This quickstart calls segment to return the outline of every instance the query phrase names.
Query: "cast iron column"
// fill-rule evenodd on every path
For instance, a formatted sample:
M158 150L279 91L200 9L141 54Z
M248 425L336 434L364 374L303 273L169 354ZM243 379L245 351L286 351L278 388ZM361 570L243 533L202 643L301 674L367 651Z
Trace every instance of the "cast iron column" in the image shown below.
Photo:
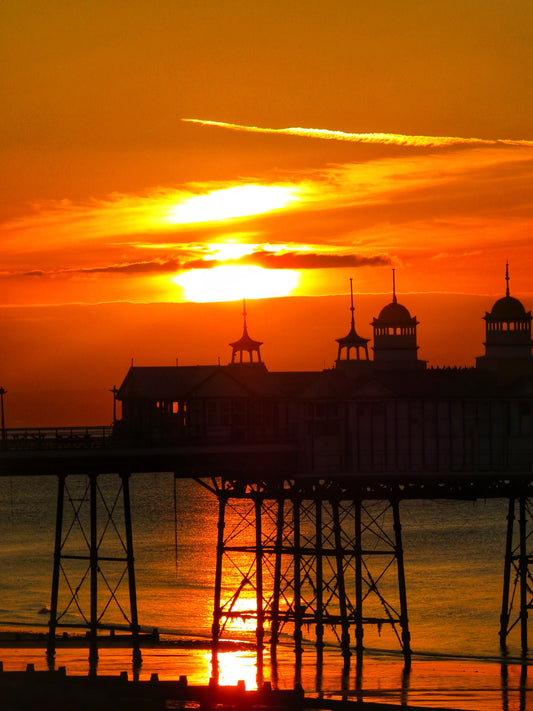
M400 605L400 623L402 644L405 662L406 667L411 665L411 658L410 635L408 621L407 600L403 550L399 506L399 502L396 498L391 501L393 515L395 538L395 552L397 564Z
M98 625L98 548L97 523L97 475L93 474L90 477L90 638L89 663L92 671L95 671L96 665L98 661L98 639L97 635Z
M355 546L355 627L356 649L357 665L362 664L364 647L363 640L364 636L363 613L362 565L362 508L361 499L359 498L354 501Z
M58 482L56 513L55 542L54 551L53 568L51 598L48 639L47 648L47 656L50 662L55 656L55 636L57 624L57 615L59 584L62 541L62 534L64 499L65 475L59 475Z
M350 642L349 625L347 609L346 591L344 573L344 552L342 547L341 530L341 526L339 512L339 500L331 500L332 509L336 560L336 566L337 588L339 604L341 631L341 643L342 653L345 661L345 665L349 663L350 655Z
M275 554L272 608L271 637L271 657L275 658L277 650L277 645L279 641L279 608L280 594L283 544L284 520L284 509L285 499L281 494L278 503L276 526Z
M322 533L322 498L318 494L315 503L315 539L316 571L316 637L317 665L322 665L323 661L324 638L323 603L323 556Z
M129 474L121 474L123 491L124 513L126 540L126 548L130 603L132 644L133 652L133 661L134 665L140 665L142 662L139 639L139 629L137 605L135 573L134 568L133 537L132 528L131 507L129 487Z
M507 520L507 529L505 553L502 604L500 620L500 647L504 652L507 648L507 637L509 629L509 607L510 581L513 553L513 535L515 516L515 500L513 496L510 496L509 500Z
M528 645L528 632L527 628L528 614L527 596L528 590L528 558L526 546L527 542L526 527L527 523L526 516L526 496L521 494L519 504L520 511L519 526L519 535L520 549L519 560L520 582L520 618L521 640L521 649L523 657L527 655Z

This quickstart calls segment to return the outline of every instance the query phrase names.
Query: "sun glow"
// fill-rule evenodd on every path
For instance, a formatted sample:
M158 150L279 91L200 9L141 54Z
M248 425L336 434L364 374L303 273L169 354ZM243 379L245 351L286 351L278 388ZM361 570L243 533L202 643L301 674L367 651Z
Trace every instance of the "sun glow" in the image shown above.
M221 686L235 686L240 682L244 682L246 690L252 690L257 689L257 653L248 651L240 651L238 652L228 652L218 653L217 657L218 669L218 681ZM211 651L204 655L205 662L210 665L212 660Z
M275 270L252 266L228 266L215 267L211 269L198 269L186 272L173 277L173 282L183 288L186 300L196 302L203 302L232 301L244 298L254 299L286 296L290 294L298 283L299 273L293 270Z
M297 199L295 188L282 186L267 186L250 184L212 191L206 194L192 197L180 204L171 208L167 215L167 221L171 224L187 224L226 220L250 216L281 209Z
M253 253L256 248L256 244L244 244L237 242L225 242L211 245L212 252L205 256L205 260L232 260L239 259L244 256Z

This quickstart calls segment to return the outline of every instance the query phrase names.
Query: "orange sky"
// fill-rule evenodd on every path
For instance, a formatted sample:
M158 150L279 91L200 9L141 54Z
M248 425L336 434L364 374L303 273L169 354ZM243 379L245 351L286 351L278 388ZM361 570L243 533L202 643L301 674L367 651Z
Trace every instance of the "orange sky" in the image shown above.
M400 300L419 317L421 346L435 363L470 364L481 351L480 317L505 290L505 261L511 264L511 293L532 307L533 229L533 92L533 5L517 0L429 0L425 2L380 0L370 3L304 1L256 3L172 0L124 2L5 0L0 7L2 165L0 169L0 325L8 334L1 360L4 387L37 379L40 388L54 390L66 371L54 355L60 348L82 364L89 386L101 389L109 359L109 380L120 380L134 351L139 352L138 330L147 327L141 305L274 296L313 297L347 294L350 276L360 299L362 335L370 336L364 295L378 294L376 308L390 298L391 268L395 266ZM209 305L172 314L181 330L169 337L173 322L160 310L161 331L150 329L150 364L165 363L179 351L190 353L189 362L213 362L236 334L234 321L217 320L211 353L197 355L181 342L214 325ZM291 341L273 341L271 362L274 367L322 367L332 338L331 323L347 321L347 312L333 315L320 308L312 318L316 347L301 348L302 331ZM281 313L289 322L299 319L298 299L257 302L257 315ZM476 322L464 348L452 346L458 330L457 296L466 295L462 314L472 314ZM88 350L76 331L90 334L95 351L89 364L77 347ZM31 354L51 352L45 363L22 366ZM266 340L264 322L253 320L252 336ZM100 305L107 316L88 319L88 305ZM439 329L421 321L438 313ZM240 320L240 305L227 312Z

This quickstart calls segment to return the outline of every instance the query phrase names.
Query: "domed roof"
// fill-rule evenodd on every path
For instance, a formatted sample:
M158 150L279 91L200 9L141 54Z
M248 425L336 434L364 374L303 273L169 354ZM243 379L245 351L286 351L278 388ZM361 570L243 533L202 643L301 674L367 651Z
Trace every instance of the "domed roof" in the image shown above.
M490 313L490 316L495 319L506 321L510 321L523 319L526 315L525 309L521 302L517 299L508 295L506 295L495 302Z
M400 324L412 321L412 318L407 308L395 301L393 301L382 309L377 320L392 324Z

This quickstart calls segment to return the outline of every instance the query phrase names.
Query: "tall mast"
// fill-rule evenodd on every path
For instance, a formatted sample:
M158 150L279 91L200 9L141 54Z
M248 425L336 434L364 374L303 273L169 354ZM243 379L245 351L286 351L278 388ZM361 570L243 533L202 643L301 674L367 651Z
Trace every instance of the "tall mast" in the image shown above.
M350 306L351 314L351 325L352 329L355 329L354 316L354 310L353 293L353 289L352 278L350 278L350 284L351 304L351 308Z
M246 309L245 298L243 298L243 314L242 312L243 318L243 334L247 335L247 327L246 318L247 314L246 313Z
M508 297L510 296L509 281L509 266L508 261L507 259L506 266L506 296Z

